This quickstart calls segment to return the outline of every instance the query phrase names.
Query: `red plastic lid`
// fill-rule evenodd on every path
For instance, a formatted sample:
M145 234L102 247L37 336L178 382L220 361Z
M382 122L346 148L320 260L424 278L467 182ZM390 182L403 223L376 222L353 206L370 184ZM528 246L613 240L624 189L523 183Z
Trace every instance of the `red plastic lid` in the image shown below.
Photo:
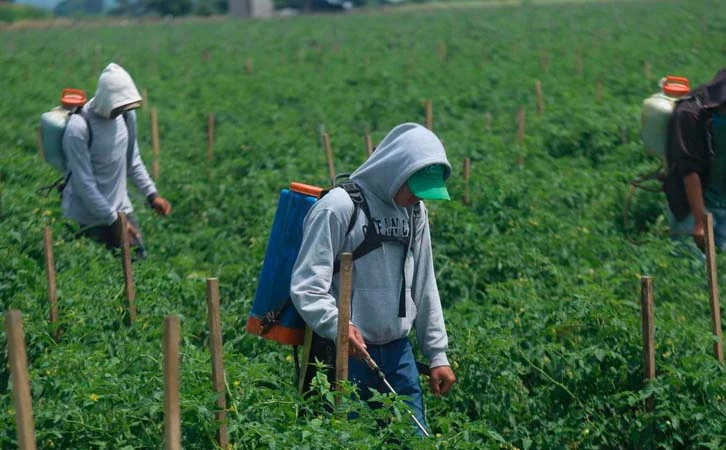
M673 97L681 97L687 95L690 91L690 84L688 79L684 77L672 76L667 76L662 88L663 92L667 95Z
M77 89L67 88L62 91L61 98L61 104L66 107L82 107L86 102L86 95L84 91Z
M314 186L295 182L291 182L290 187L291 191L314 197L319 198L321 193L323 189L319 187Z

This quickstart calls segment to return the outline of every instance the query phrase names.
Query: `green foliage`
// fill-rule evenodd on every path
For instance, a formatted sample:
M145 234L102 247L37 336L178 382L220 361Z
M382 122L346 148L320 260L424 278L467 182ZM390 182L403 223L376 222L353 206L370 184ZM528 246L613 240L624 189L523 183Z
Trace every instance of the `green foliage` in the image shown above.
M15 4L11 2L7 3L0 2L0 23L12 23L21 20L46 18L50 16L48 12L40 8L33 7L28 5L23 5Z
M215 395L211 392L204 278L220 278L229 428L233 449L372 449L376 448L499 449L723 449L726 445L726 375L713 359L705 270L700 260L672 257L678 247L667 238L662 194L638 192L623 229L622 210L631 179L656 168L660 162L645 156L638 138L640 102L657 89L656 80L666 72L688 76L695 86L709 79L721 65L724 10L717 1L619 3L515 7L338 16L315 16L279 21L215 21L3 32L0 79L5 98L0 110L0 307L23 310L39 448L161 448L163 439L162 320L171 312L182 316L182 425L184 448L213 448ZM433 99L435 132L443 139L455 170L449 185L455 201L429 204L436 267L450 338L450 359L459 381L448 397L426 397L428 422L435 438L416 441L402 399L380 396L385 407L374 411L359 402L350 386L337 409L322 378L307 398L296 393L291 350L244 333L279 191L292 180L323 185L328 177L317 129L322 122L330 135L339 173L352 170L365 159L363 135L369 131L377 142L397 123L423 120L423 100ZM42 197L34 191L58 176L37 158L36 129L40 114L56 104L61 88L78 87L92 93L102 65L121 60L159 113L161 156L160 191L175 207L169 219L154 218L135 191L131 194L150 250L149 260L134 265L139 317L134 327L123 326L123 281L118 257L86 239L76 239L61 215L57 196ZM645 386L642 368L639 275L654 276L657 380ZM42 231L47 224L53 229L63 337L55 344L47 319ZM0 448L16 446L8 369L3 358L0 379ZM149 109L139 111L139 138L143 159L151 166ZM471 205L460 204L465 185L458 170L464 157L472 158ZM206 161L206 118L215 113L214 161ZM516 114L521 105L527 110L524 146L516 144ZM534 79L542 81L546 111L535 114ZM654 395L656 410L648 413L643 400ZM597 79L604 85L602 102L595 102ZM643 75L644 60L652 63L652 77ZM446 61L439 61L439 43L446 44ZM255 64L253 74L245 73L247 57ZM625 238L625 231L643 243L636 246ZM577 52L582 54L582 74L577 72ZM486 113L491 115L491 131L484 129Z

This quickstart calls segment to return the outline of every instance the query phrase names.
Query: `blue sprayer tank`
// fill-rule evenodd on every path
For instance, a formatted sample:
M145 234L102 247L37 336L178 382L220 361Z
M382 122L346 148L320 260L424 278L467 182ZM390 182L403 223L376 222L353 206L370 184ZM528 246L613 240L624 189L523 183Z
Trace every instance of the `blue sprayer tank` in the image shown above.
M247 332L288 345L301 345L304 339L305 323L289 300L291 275L302 242L303 220L312 206L320 196L321 188L298 183L291 183L290 188L281 191L255 296L246 326ZM261 322L267 312L280 308L286 301L287 303L276 325L264 334Z

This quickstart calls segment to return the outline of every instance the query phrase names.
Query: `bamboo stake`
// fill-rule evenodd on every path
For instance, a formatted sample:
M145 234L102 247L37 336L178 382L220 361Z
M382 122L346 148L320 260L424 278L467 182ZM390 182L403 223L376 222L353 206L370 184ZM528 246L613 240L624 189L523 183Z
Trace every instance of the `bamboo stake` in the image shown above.
M373 152L373 144L371 135L368 132L365 136L365 139L367 156L371 156Z
M124 280L125 292L127 300L128 316L128 324L132 325L136 318L135 290L133 278L133 272L131 259L129 238L127 229L128 227L128 221L125 213L118 212L121 236L120 236L122 256L122 263L124 275Z
M465 189L464 194L463 203L467 205L470 204L470 167L471 163L469 157L465 157L463 164L463 176L465 185Z
M323 138L324 148L326 156L330 179L332 184L335 177L335 172L333 154L331 147L329 135L327 133L323 133Z
M541 115L543 112L543 95L542 90L541 83L538 79L535 82L535 89L537 105L537 113Z
M341 381L348 381L348 365L349 343L348 334L349 330L350 310L350 305L352 286L352 253L347 252L341 254L341 269L340 273L341 281L341 289L338 301L338 322L336 346L336 383L335 387L338 392L336 396L336 405L339 405L342 399L341 392Z
M164 407L165 409L164 426L165 450L181 450L181 436L180 417L179 394L180 383L179 379L180 367L180 357L179 353L180 339L180 320L178 316L172 315L164 317L164 367L165 389Z
M56 281L56 273L54 263L53 245L52 232L50 227L44 227L44 247L45 263L48 291L48 297L50 309L50 314L49 316L50 322L55 328L54 335L54 339L57 343L60 337L60 332L58 316L57 294Z
M432 100L428 99L427 99L425 103L425 120L426 126L429 130L433 130L433 117L432 104Z
M712 331L716 339L714 343L714 354L720 364L724 364L723 346L721 328L721 323L719 293L715 252L715 242L713 228L713 218L711 213L706 213L705 218L706 232L705 247L707 259L707 266L708 284L712 324Z
M218 409L215 412L215 419L219 426L217 433L217 439L219 447L226 449L229 443L226 421L226 400L225 377L222 348L223 350L221 327L219 293L219 286L218 279L214 278L207 278L207 291L208 321L210 332L209 344L210 348L212 372L212 379L214 392L218 395L217 404Z
M642 324L643 346L644 376L646 384L656 379L655 358L654 327L654 306L653 297L652 278L644 275L641 279L641 308ZM654 410L654 397L652 396L646 400L646 408L649 412Z
M214 114L209 112L208 121L208 142L207 157L208 161L212 161L214 157L214 153L213 149L214 145L215 121Z
M36 450L36 444L30 387L27 365L27 359L21 313L17 310L10 310L5 312L5 324L8 349L8 356L11 375L14 407L15 407L16 431L19 450Z
M159 143L158 122L157 111L155 107L151 107L151 119L152 137L153 153L152 172L152 176L155 182L159 180L159 151Z

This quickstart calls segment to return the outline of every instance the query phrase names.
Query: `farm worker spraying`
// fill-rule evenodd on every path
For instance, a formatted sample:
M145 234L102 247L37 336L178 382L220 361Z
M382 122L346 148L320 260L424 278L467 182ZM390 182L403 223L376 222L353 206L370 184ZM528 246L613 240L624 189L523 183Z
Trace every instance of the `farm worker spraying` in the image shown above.
M367 203L368 215L355 206L348 193L342 188L333 189L312 207L304 220L302 244L292 275L291 300L305 321L320 337L334 341L336 337L338 280L333 276L335 263L342 252L352 252L372 232L382 241L380 246L354 261L351 306L349 378L358 386L363 400L371 398L370 388L387 393L380 376L364 360L370 355L397 393L410 397L408 403L419 422L425 424L423 397L417 369L408 335L414 326L420 348L429 361L431 390L435 395L446 394L456 380L446 355L448 340L434 270L427 210L421 200L449 200L445 182L451 171L442 143L431 131L417 124L407 123L396 127L383 139L369 159L351 174L350 178L359 188Z
M713 80L695 89L685 98L677 104L669 127L666 156L668 172L664 187L669 206L668 216L672 235L677 236L690 234L699 248L703 250L705 233L704 215L707 210L712 213L714 220L714 234L716 246L722 250L726 250L726 67L718 72Z
M131 178L156 213L166 216L171 212L171 204L160 196L141 159L136 134L136 116L134 110L141 105L142 99L130 75L119 65L112 63L105 68L100 76L95 96L76 114L71 115L63 137L63 147L68 169L67 181L63 190L62 205L64 216L78 223L81 227L81 233L110 247L119 247L122 232L128 233L131 243L135 248L137 258L142 259L146 256L142 235L137 222L132 214L133 209L127 190L127 177ZM119 212L126 212L128 219L128 230L120 230Z

